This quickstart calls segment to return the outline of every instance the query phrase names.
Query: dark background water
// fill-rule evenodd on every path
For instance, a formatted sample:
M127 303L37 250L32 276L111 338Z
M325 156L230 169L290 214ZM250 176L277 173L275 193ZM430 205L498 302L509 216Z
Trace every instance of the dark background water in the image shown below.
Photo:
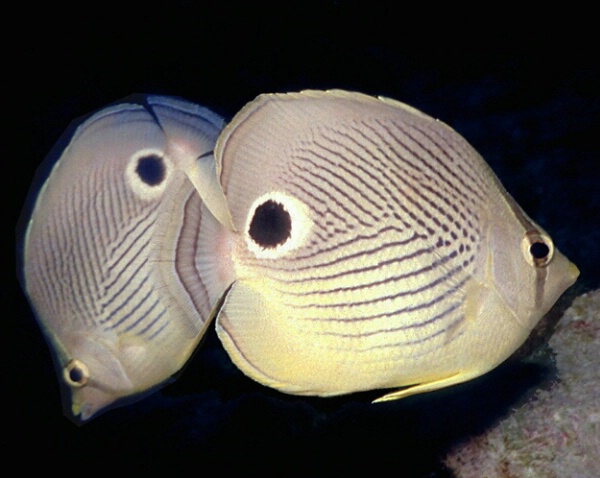
M551 234L558 247L579 266L582 274L573 293L599 287L600 123L598 44L590 11L540 11L533 15L489 5L486 11L441 11L428 4L422 12L395 13L383 3L367 2L360 8L341 2L287 2L278 9L253 3L241 8L223 1L208 6L186 0L124 10L124 4L87 4L85 10L36 7L6 19L18 32L6 37L4 63L5 96L4 129L8 230L4 230L5 251L14 252L14 229L34 173L70 121L135 92L175 95L204 105L228 118L259 93L338 88L391 97L413 105L453 126L484 156L517 202ZM6 356L1 370L6 422L2 427L4 461L16 459L16 451L25 451L29 459L18 461L21 471L43 460L44 469L77 473L107 466L117 472L123 462L140 472L161 465L199 475L221 472L286 476L304 473L378 472L380 466L399 476L452 476L438 462L450 446L492 424L552 376L552 368L513 360L479 379L446 390L375 406L369 404L378 392L328 399L295 397L276 393L245 378L230 362L211 328L204 344L175 383L137 403L107 413L79 428L63 416L59 390L48 350L16 278L14 257L9 253L4 269L8 272L2 294L9 331L3 332Z

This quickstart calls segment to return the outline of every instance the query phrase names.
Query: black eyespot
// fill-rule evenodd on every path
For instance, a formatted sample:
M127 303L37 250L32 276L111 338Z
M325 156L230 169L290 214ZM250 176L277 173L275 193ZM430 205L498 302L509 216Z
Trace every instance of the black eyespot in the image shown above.
M534 242L530 247L530 253L535 260L545 260L550 252L550 248L546 244L542 242Z
M135 171L143 182L151 186L155 186L158 185L164 181L166 174L166 168L162 157L155 155L150 155L139 158Z
M63 375L67 384L73 387L82 387L88 382L89 378L89 371L86 365L77 359L73 359L68 362L63 371Z
M291 218L289 212L285 209L283 205L272 200L268 200L256 208L249 229L249 234L253 241L263 248L273 248L286 242L291 237Z

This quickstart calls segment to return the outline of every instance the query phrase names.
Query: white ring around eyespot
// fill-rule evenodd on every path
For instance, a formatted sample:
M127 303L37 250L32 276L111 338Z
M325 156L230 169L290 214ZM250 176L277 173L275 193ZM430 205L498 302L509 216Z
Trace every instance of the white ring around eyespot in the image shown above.
M244 230L244 238L249 250L259 259L274 259L281 258L289 252L298 248L304 244L313 226L313 222L310 217L310 210L303 202L283 192L278 191L274 191L262 195L253 202L249 210ZM251 237L249 233L250 226L255 213L258 207L269 200L281 204L290 215L291 223L291 235L285 243L269 248L260 247Z
M134 153L129 159L125 172L126 181L133 191L140 199L149 201L157 198L161 196L165 188L173 169L172 163L162 150L149 148L140 150ZM162 158L165 169L165 180L158 184L153 186L145 183L140 179L136 171L139 159L148 156L157 156Z

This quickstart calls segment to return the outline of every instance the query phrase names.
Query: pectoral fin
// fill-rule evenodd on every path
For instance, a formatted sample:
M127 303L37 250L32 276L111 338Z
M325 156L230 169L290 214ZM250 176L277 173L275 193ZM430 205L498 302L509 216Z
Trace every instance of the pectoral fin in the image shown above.
M294 329L290 324L290 320L260 293L261 283L251 284L239 281L233 284L218 315L216 323L216 331L225 349L236 366L246 375L262 384L287 393L298 393L302 379L311 375L304 360L300 358L302 345L299 341Z

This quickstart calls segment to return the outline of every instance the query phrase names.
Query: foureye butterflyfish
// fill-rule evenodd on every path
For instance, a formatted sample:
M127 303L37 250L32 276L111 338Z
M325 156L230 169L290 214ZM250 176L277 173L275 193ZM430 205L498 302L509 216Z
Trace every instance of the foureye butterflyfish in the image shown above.
M76 128L37 196L23 240L23 275L24 287L46 338L53 350L55 364L64 387L65 412L78 420L85 421L121 398L137 396L168 381L188 360L207 327L212 306L204 298L193 265L196 252L182 237L183 222L178 221L182 205L175 200L182 191L197 195L199 158L211 157L215 141L224 124L221 118L207 109L176 98L156 96L138 96L96 112Z
M209 302L215 303L220 289L223 301L216 320L217 333L233 362L250 378L286 393L327 396L374 389L396 389L377 400L391 400L452 385L478 377L500 364L523 343L534 326L578 276L578 269L557 250L549 235L516 204L484 160L459 134L442 122L398 101L335 90L261 95L244 107L220 134L215 151L217 187L205 204L211 210L229 210L231 226L207 228L212 236L198 238L209 252L199 271L204 283L216 284Z

